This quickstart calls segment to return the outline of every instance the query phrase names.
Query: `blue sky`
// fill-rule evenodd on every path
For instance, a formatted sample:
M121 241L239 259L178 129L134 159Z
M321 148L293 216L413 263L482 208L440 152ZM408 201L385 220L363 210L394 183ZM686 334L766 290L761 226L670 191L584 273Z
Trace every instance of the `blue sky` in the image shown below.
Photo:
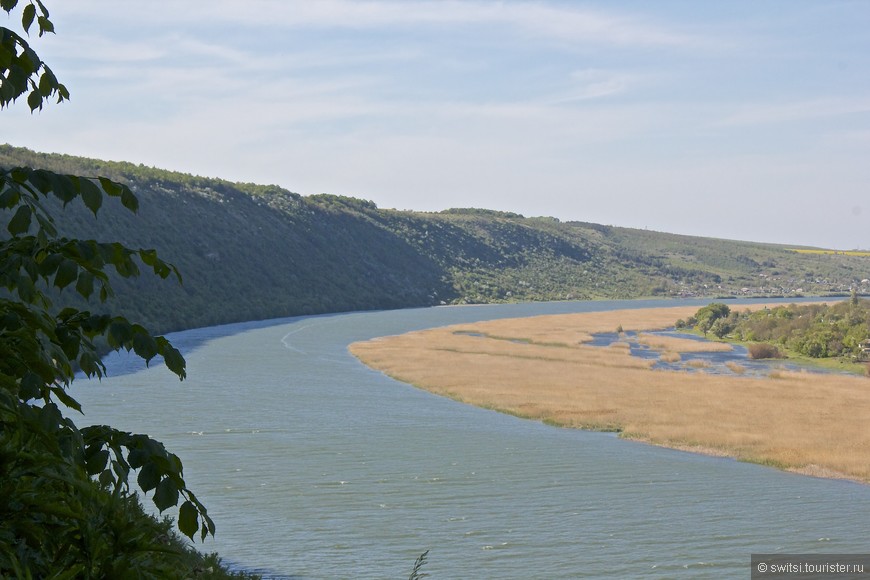
M427 211L470 206L687 234L841 248L870 247L870 2L829 0L569 2L563 1L420 1L148 0L56 0L48 4L58 35L32 40L35 47L73 94L70 102L30 115L23 102L0 114L0 141L39 150L127 161L230 180L273 183L303 194L331 193L371 199L381 207Z

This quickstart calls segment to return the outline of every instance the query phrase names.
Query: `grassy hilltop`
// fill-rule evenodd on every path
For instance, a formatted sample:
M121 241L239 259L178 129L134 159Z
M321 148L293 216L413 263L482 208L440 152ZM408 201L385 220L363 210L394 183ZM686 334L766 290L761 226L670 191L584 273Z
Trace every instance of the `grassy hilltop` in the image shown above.
M784 246L693 237L478 209L454 209L431 213L379 209L373 202L336 195L301 196L279 187L229 182L125 163L40 153L0 144L0 167L25 165L78 175L103 175L128 184L141 199L137 217L107 203L96 220L85 208L69 206L59 220L63 235L122 242L130 246L156 248L163 258L177 265L184 276L184 286L147 277L132 282L119 280L116 309L160 332L237 321L303 314L463 303L540 300L690 296L710 297L844 294L870 276L870 256L796 251Z

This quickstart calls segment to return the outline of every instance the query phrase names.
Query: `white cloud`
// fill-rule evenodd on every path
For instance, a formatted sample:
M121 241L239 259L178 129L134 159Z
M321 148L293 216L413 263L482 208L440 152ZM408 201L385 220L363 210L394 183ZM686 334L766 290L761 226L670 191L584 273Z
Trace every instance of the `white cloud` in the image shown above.
M809 58L831 59L825 48L833 40L796 9L785 27L771 8L766 21L755 8L712 9L705 2L686 14L669 3L601 4L546 1L364 1L192 0L188 1L78 0L51 7L59 35L39 39L37 48L73 93L73 101L32 116L21 106L3 112L3 140L38 149L129 161L231 179L276 183L303 193L331 192L367 197L386 207L430 209L467 205L676 231L737 237L819 243L842 234L834 217L816 209L817 195L854 208L870 176L860 153L866 150L870 87L857 75L830 76L830 82L795 77L825 66ZM717 215L716 220L685 220L687 206L694 214ZM855 49L850 66L859 71L865 51ZM777 51L749 50L759 45L775 46Z
M618 95L626 92L641 81L643 75L635 75L599 69L585 69L572 72L569 79L568 87L549 96L542 100L543 103L555 105L566 104L576 101L583 101Z
M851 96L849 97L828 97L797 101L776 103L762 103L742 106L735 112L718 121L715 125L724 126L737 126L793 122L852 114L870 112L870 96Z
M855 130L833 131L826 133L823 138L823 143L829 146L849 148L849 150L863 155L870 147L870 129L861 130L856 128Z
M526 1L483 1L437 0L403 1L319 0L248 0L243 3L226 0L211 0L207 2L177 2L173 0L152 0L147 3L117 1L114 8L108 8L104 2L79 0L74 8L62 8L99 17L117 9L138 21L194 25L218 22L234 26L254 26L264 28L283 28L358 29L419 26L452 27L466 25L501 25L513 28L534 36L559 39L582 44L606 44L630 46L672 46L702 44L707 42L699 36L673 30L649 20L613 9L591 9L587 7Z

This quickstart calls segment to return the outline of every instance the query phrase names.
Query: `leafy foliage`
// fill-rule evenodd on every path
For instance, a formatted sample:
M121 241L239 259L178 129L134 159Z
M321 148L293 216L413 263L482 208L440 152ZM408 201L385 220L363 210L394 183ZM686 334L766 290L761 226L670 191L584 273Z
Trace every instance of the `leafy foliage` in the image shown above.
M153 488L178 490L202 520L202 536L214 529L202 506L184 485L179 459L145 437L121 433L107 427L77 430L71 422L54 414L54 400L80 412L80 405L66 392L78 367L88 376L102 377L105 371L93 341L100 336L111 349L132 351L149 362L159 355L170 370L183 379L185 375L183 358L164 336L152 336L143 326L129 322L125 317L99 314L71 307L56 308L46 289L54 287L59 290L69 287L82 298L104 302L114 294L107 271L111 267L117 277L128 278L140 275L140 263L162 278L174 275L181 280L175 267L161 260L153 249L133 250L120 244L59 237L53 217L44 210L44 201L51 196L66 204L79 200L96 216L104 197L117 197L126 208L136 210L138 200L129 188L103 178L89 179L26 168L14 168L0 172L0 207L12 215L6 226L9 237L0 243L0 285L6 288L11 298L0 300L0 384L16 398L15 405L32 407L32 412L44 415L45 423L69 430L72 437L81 436L90 475L100 475L101 482L125 488L130 469L146 467L159 477ZM155 502L161 510L176 503L166 501L167 494L155 495ZM102 464L94 458L106 457Z
M730 327L723 319L727 319L730 313L729 307L722 303L712 303L699 309L694 317L695 321L695 327L706 335L711 330L720 338L727 333Z
M743 316L734 330L735 334L745 340L769 342L811 358L823 358L844 356L863 359L865 343L870 337L870 300L854 300L830 305L814 305L779 307Z
M739 313L732 311L718 318L707 330L713 329L719 338L728 337L738 341L759 343L749 347L753 358L780 358L782 349L812 358L847 357L859 360L866 359L870 329L870 302L853 295L852 299L831 305L817 304L780 306ZM695 317L683 324L703 331L710 312L716 309L716 305L711 304L699 310Z
M0 109L5 108L20 97L27 95L26 100L31 111L42 109L43 103L54 97L58 103L70 98L69 92L63 84L59 83L54 73L39 57L24 38L8 28L0 27L0 90ZM54 26L49 17L49 12L40 0L30 0L24 5L21 15L21 26L27 35L35 24L40 37L47 33L54 33ZM0 8L9 13L18 5L19 0L0 0Z
M130 322L125 316L97 313L56 301L70 291L82 302L104 303L114 295L112 279L137 278L144 267L160 278L181 277L174 266L161 260L154 249L132 249L120 243L64 237L49 206L53 203L62 208L79 204L95 218L106 200L116 198L125 209L135 213L139 201L130 188L104 177L85 177L23 166L0 168L0 213L6 220L0 244L0 470L0 575L23 577L177 577L176 566L164 558L152 559L153 554L166 552L135 507L129 480L136 469L139 487L145 492L154 491L152 498L160 512L181 502L177 526L187 536L214 534L215 527L205 508L185 484L181 460L148 436L123 432L108 426L78 427L61 409L82 410L68 391L78 369L91 378L106 374L95 343L101 340L109 349L133 351L148 363L158 357L182 380L185 376L185 360L164 336L153 336L141 325ZM31 110L41 108L44 100L53 96L63 101L70 95L20 35L0 27L0 106L5 107L25 93ZM21 23L26 34L35 23L41 35L54 30L47 10L40 0L25 3ZM8 13L18 5L18 0L0 0L0 6Z
M170 519L160 521L144 513L137 497L132 494L106 492L106 488L88 476L80 462L71 460L67 448L77 445L68 430L47 431L32 421L44 421L45 416L34 413L34 409L22 408L22 415L10 417L7 396L0 411L3 429L0 439L0 576L22 578L149 578L160 579L250 577L243 574L226 574L220 566L216 555L204 556L193 550L174 533ZM56 408L51 412L60 415Z

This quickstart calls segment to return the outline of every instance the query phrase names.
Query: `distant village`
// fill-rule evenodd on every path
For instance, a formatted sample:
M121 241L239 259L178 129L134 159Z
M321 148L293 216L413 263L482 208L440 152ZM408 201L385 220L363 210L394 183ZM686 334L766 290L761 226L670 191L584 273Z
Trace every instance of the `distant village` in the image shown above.
M839 280L824 278L805 279L785 278L762 273L757 275L757 283L749 283L744 279L742 285L724 283L718 284L694 284L683 281L678 282L679 289L672 292L672 295L685 298L714 296L723 297L735 296L756 297L845 296L849 295L853 289L860 295L870 295L870 278L864 278L860 280Z

